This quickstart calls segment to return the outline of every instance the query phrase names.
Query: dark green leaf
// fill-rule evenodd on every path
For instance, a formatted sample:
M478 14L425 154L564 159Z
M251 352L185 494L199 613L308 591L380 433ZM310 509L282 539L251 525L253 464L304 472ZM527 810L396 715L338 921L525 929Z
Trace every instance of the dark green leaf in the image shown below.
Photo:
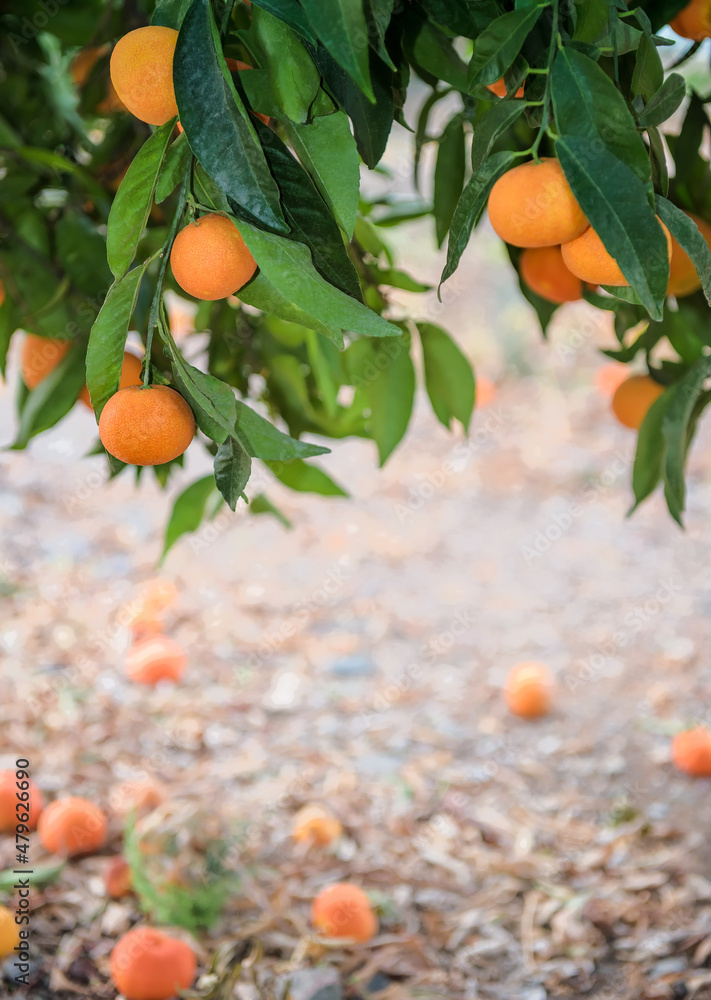
M471 150L472 169L475 175L489 155L496 141L520 116L526 106L525 100L503 100L498 102L489 109L476 124L474 131Z
M10 299L7 297L0 307L0 373L3 379L6 377L6 368L7 354L11 338L16 326L16 319L14 305Z
M463 252L468 242L472 230L483 213L491 188L497 179L510 168L516 158L511 151L503 151L493 155L483 163L479 170L473 174L463 191L456 208L450 229L446 263L441 279L441 283L447 280L456 270Z
M216 30L208 0L194 0L181 27L175 52L173 73L176 97L181 121L191 148L208 174L251 221L272 231L284 232L288 229L281 210L278 187L271 174L262 148L257 138L253 122L236 89L215 38Z
M450 30L455 34L472 38L482 31L500 12L494 0L478 0L474 4L468 0L421 0L421 6L425 9L432 19Z
M475 40L473 53L468 70L468 82L470 93L477 84L489 85L498 81L518 56L526 39L533 29L541 13L541 9L535 7L511 11L496 18Z
M666 442L662 432L662 426L665 413L671 398L671 393L667 392L658 398L649 409L639 430L632 479L635 503L630 513L636 509L654 490L661 479L663 470L666 450Z
M259 121L257 131L262 140L270 168L279 185L284 201L284 215L290 227L289 238L309 247L314 265L319 273L331 284L353 298L361 299L361 288L355 268L346 250L341 232L328 207L309 176L279 138Z
M238 500L243 493L251 474L251 459L240 441L230 435L219 447L214 460L214 469L215 481L218 489L230 508L234 511Z
M252 31L266 59L267 87L273 101L292 122L304 123L308 120L309 110L319 89L320 79L318 71L294 29L271 13L256 7L252 19Z
M107 239L107 256L110 268L118 280L125 275L133 260L148 219L159 174L170 138L175 126L175 119L170 120L155 131L144 144L131 163L114 200L108 220Z
M657 195L656 202L658 215L666 225L673 236L692 261L699 277L707 301L711 306L711 251L706 240L699 230L695 222L684 212L665 198Z
M158 0L155 10L151 19L151 24L168 27L179 30L187 11L191 4L192 0Z
M265 494L260 493L253 497L249 504L249 512L254 515L270 514L276 518L283 526L289 530L293 527L292 522L284 515L282 511L273 504Z
M385 285L416 293L423 293L430 290L433 286L420 282L405 272L392 268L381 268L373 267L373 273L377 280L378 284Z
M370 44L384 62L392 69L396 69L387 51L385 44L385 36L393 14L394 0L366 0L366 19L368 26Z
M347 497L348 493L319 468L300 459L294 459L287 462L279 461L273 462L269 460L265 463L279 480L290 489L301 492L311 492L326 496L340 496Z
M595 41L603 30L607 23L610 9L606 0L589 0L577 7L577 18L573 40L590 43Z
M671 396L663 417L662 429L667 448L664 468L665 496L670 513L678 523L682 526L682 515L685 508L686 486L684 476L685 464L695 425L693 419L695 408L701 396L705 381L711 373L711 356L706 356L695 363L685 376L666 392Z
M286 134L295 151L310 174L337 221L348 237L352 237L358 208L360 176L358 151L345 113L340 111L333 114L316 118L306 125L295 125L284 123Z
M467 92L467 66L461 59L454 48L450 38L430 22L424 20L413 42L411 56L416 66L433 78L434 82L442 81L462 92Z
M427 134L427 128L430 114L435 104L444 97L451 93L451 89L447 89L439 91L434 89L424 103L419 114L415 134L414 173L415 186L419 188L418 171L422 148L426 141L429 141Z
M353 406L369 412L366 416L366 428L377 444L381 467L405 435L413 409L415 386L415 372L409 352L409 335L397 339L391 338L376 342L361 340L355 342L347 349L344 359L351 383L357 388Z
M312 44L316 44L316 36L306 14L299 4L297 0L253 0L253 4L273 14L296 30L300 35Z
M198 529L203 519L208 501L216 492L214 479L212 475L200 479L190 485L176 498L166 530L164 545L161 562L170 549L181 536L194 531Z
M655 188L661 191L662 195L667 196L669 189L669 179L665 147L659 129L654 126L648 126L647 129L651 157L652 173L652 180Z
M108 399L118 391L125 344L130 322L137 300L140 286L147 264L135 268L112 286L91 330L86 356L86 377L87 385L97 422Z
M164 348L171 361L173 374L179 389L193 410L197 424L206 436L221 444L234 430L236 415L236 402L232 388L217 378L198 369L187 363L180 352L172 341Z
M660 125L675 113L683 101L686 94L686 83L683 77L677 73L672 73L652 96L644 109L637 117L638 124L643 128Z
M109 289L113 279L106 260L107 248L106 241L94 227L86 215L73 212L63 214L55 229L58 254L67 273L77 287L90 296L102 295Z
M645 186L633 171L605 148L593 148L585 138L562 136L556 144L556 150L567 179L579 204L608 251L616 260L626 278L654 319L661 319L669 274L668 252L666 239L648 201Z
M314 54L315 61L331 92L353 123L354 133L359 154L368 167L374 168L380 160L385 150L394 119L393 73L371 50L370 54L371 76L376 101L373 105L321 45Z
M418 323L417 327L422 341L426 388L435 414L443 425L451 429L451 419L456 418L467 432L475 401L475 379L469 361L451 338L442 328L430 323Z
M349 330L367 336L390 336L396 328L365 306L325 281L313 266L310 253L306 246L259 230L238 220L238 227L248 247L268 281L286 297L312 316L320 316L327 328ZM342 337L337 340L342 345Z
M350 76L370 101L375 102L375 97L370 77L369 60L368 35L362 0L309 0L306 10L309 21L320 41L334 59Z
M18 433L12 448L19 449L25 448L31 437L44 431L53 426L66 415L76 402L79 393L84 383L84 374L82 362L82 347L78 344L74 344L57 367L47 375L27 397L21 412Z
M448 232L456 206L463 189L465 173L465 136L462 118L458 115L450 120L440 138L434 178L434 199L433 210L436 226L437 245L441 246Z
M649 182L651 175L650 164L646 148L624 99L612 81L597 63L568 45L559 51L554 63L552 74L552 95L557 129L562 136L574 136L586 139L595 149L602 145L636 173L643 182Z
M693 91L691 97L680 133L672 148L673 155L676 167L675 176L677 185L687 179L694 167L705 130L710 126L704 103Z
M650 100L655 93L660 89L664 81L664 69L657 48L649 35L644 34L640 41L636 54L636 61L631 84L632 95L642 95L646 100Z
M175 141L168 147L155 190L155 200L159 205L173 192L180 182L185 172L188 157L192 154L185 134L181 133Z
M237 401L237 413L236 428L250 456L265 460L285 461L294 458L307 458L322 454L329 453L329 448L294 439L280 430L241 401Z

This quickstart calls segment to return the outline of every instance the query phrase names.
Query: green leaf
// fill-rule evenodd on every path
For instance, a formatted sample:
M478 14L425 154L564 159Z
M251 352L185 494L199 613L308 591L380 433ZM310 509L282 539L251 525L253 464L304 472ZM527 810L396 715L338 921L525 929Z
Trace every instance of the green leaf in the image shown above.
M23 449L32 437L52 427L68 413L76 402L79 393L84 383L84 374L82 362L82 347L78 344L74 344L56 368L45 377L33 391L29 392L21 412L17 436L12 446L13 449Z
M649 409L639 430L632 479L635 503L630 512L631 513L653 492L662 477L666 450L666 443L662 430L663 420L672 394L667 392L655 400Z
M303 123L307 121L310 108L319 89L320 79L318 71L295 31L281 19L256 6L252 18L252 31L267 61L267 86L273 100L291 122Z
M315 45L317 40L314 31L309 22L307 16L297 0L253 0L253 4L273 14L296 30L307 41Z
M243 493L251 474L251 459L240 441L233 436L229 436L218 448L214 461L214 471L215 481L218 489L230 508L234 511L238 500Z
M618 263L625 277L649 312L653 319L661 319L669 274L668 252L666 239L648 201L645 186L635 173L605 148L594 147L584 138L563 136L556 142L556 150L567 179L579 204L608 251Z
M671 396L663 417L662 429L667 448L664 467L665 496L669 510L676 521L682 526L682 515L685 508L686 486L684 476L685 463L695 427L694 413L703 391L704 383L711 373L711 356L705 356L695 363L682 379L666 392Z
M519 118L526 106L525 100L500 100L488 110L476 124L473 135L471 151L471 163L473 172L476 173L489 155L497 139L508 130L511 125Z
M577 7L577 17L573 39L577 41L591 43L596 40L606 25L609 17L610 8L606 0L589 0Z
M131 163L114 200L108 220L107 237L107 257L112 272L118 280L125 275L134 258L152 206L154 193L163 161L176 121L172 119L155 131L143 145Z
M464 128L462 118L458 115L449 121L440 138L434 178L434 197L433 210L436 226L437 245L441 246L448 232L464 184L466 155Z
M64 214L57 224L55 231L57 252L63 267L76 286L88 295L93 296L105 293L112 283L112 276L106 261L107 247L105 239L95 228L86 215L74 211Z
M170 549L181 536L194 531L198 529L203 519L208 501L216 493L214 477L210 475L200 479L190 485L176 498L166 530L163 552L161 558L161 563Z
M633 95L641 95L648 101L661 87L664 81L664 69L657 48L649 35L644 34L637 49L635 67L632 78L631 91Z
M281 510L274 505L264 493L259 493L251 499L249 506L249 512L254 515L270 514L276 518L286 529L290 530L293 526L291 521L285 516Z
M313 266L310 253L306 246L259 230L240 220L235 220L248 247L268 281L277 288L291 301L311 315L319 315L328 328L348 330L367 336L390 336L396 328L367 307L325 281ZM337 337L335 342L342 346L342 337Z
M669 179L666 152L660 131L657 127L651 125L647 127L647 133L649 141L650 155L652 170L652 179L655 189L660 190L662 195L667 197L669 188Z
M503 14L495 19L475 40L472 57L468 69L468 83L470 93L477 84L489 85L499 80L516 59L526 39L536 24L541 13L541 8L536 7L516 10Z
M455 34L472 38L484 29L492 19L499 15L499 10L494 0L478 0L473 4L468 0L421 0L421 5L433 20L447 28Z
M208 0L193 0L180 31L175 51L173 73L176 97L181 121L191 148L208 174L252 222L275 232L286 232L288 228L282 214L278 188L271 174L261 145L257 138L253 122L235 87L221 51L216 44L216 29Z
M383 268L373 267L372 272L376 278L379 284L397 288L414 293L422 293L431 290L432 286L421 282L417 280L407 273L394 268Z
M385 150L394 119L393 72L371 51L370 55L371 75L376 101L372 104L322 46L314 54L314 59L331 92L353 123L354 134L359 154L368 167L374 168L380 160Z
M708 244L695 223L688 215L670 201L658 195L656 199L657 212L659 216L666 225L673 236L692 261L702 284L702 288L707 301L711 306L711 251Z
M553 67L551 80L553 104L558 132L565 137L574 136L586 139L594 150L603 146L634 171L643 182L650 182L651 174L648 153L625 101L616 86L597 63L572 47L566 46L558 52Z
M159 205L175 190L184 175L188 158L191 152L185 133L181 133L178 137L167 149L156 187L155 194L155 200Z
M318 192L310 177L279 138L259 121L256 128L264 143L265 152L273 175L277 181L284 201L284 215L291 229L288 238L309 247L314 265L319 273L330 283L348 295L360 300L362 295L357 273L345 247L341 232L327 205Z
M457 345L443 329L431 323L417 323L422 345L426 388L435 414L443 425L450 429L452 419L456 418L467 432L475 401L475 379L470 363Z
M155 10L151 19L151 24L168 27L179 30L187 11L191 4L192 0L158 0Z
M286 462L280 461L270 461L264 462L280 482L293 490L301 492L311 492L326 496L340 496L347 497L348 493L319 468L305 462L300 459L294 459Z
M221 444L234 430L236 415L236 401L232 388L214 376L206 373L187 363L171 338L165 349L170 360L174 377L179 389L193 410L197 424L206 436Z
M428 141L432 141L433 137L428 137L427 132L429 117L434 106L437 102L449 94L452 90L448 89L439 91L434 89L422 106L418 119L415 134L415 148L413 172L415 185L419 190L419 180L418 176L422 147Z
M346 114L340 111L333 114L315 118L307 125L284 124L286 134L299 158L311 176L340 226L349 238L353 236L359 199L360 176L358 151Z
M130 270L127 275L113 284L91 329L86 356L86 382L97 422L108 399L118 391L126 339L132 314L135 308L141 282L147 267L147 263Z
M423 21L412 46L412 57L416 66L423 70L436 81L441 80L458 90L467 93L467 67L455 50L449 37L431 22Z
M385 36L393 14L394 0L366 0L366 19L368 26L370 44L380 57L392 70L397 70L388 53L385 44Z
M6 370L7 354L11 338L17 324L16 323L15 311L13 302L7 297L1 306L0 304L0 374L4 380L6 376Z
M366 340L355 341L346 351L344 361L351 383L357 388L353 406L370 411L366 422L367 431L375 441L378 448L381 467L403 438L409 423L414 402L415 382L415 373L409 351L409 335L397 339L389 338L376 343Z
M331 452L328 448L295 439L279 430L269 421L258 414L243 402L237 401L236 429L250 456L265 460L283 461L295 458L306 458Z
M326 325L321 319L311 315L291 301L277 288L269 282L262 272L258 272L254 278L239 291L239 300L272 315L291 323L295 323L317 331L335 342L340 342L341 338L340 328Z
M639 126L646 128L652 126L657 126L663 123L676 112L686 96L686 83L683 77L677 73L672 73L666 79L661 86L651 98L637 118Z
M444 282L455 272L473 229L483 212L491 189L496 180L511 167L515 159L514 153L507 150L492 155L469 180L463 191L456 208L450 228L446 264L439 283Z
M370 77L369 62L368 34L363 7L363 0L309 0L306 11L310 23L319 39L336 62L345 70L371 102L376 102Z

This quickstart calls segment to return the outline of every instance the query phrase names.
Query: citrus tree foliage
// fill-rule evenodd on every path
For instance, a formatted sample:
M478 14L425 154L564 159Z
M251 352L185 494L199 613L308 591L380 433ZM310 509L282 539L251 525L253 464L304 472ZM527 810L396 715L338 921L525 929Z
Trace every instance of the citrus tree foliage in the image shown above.
M0 4L0 53L4 100L0 110L0 274L7 294L0 310L0 365L15 329L73 342L59 366L31 392L20 386L18 448L66 416L86 380L96 414L117 389L127 331L139 330L150 356L145 378L176 387L194 411L200 442L214 458L214 475L194 482L177 499L168 529L168 545L226 503L250 502L252 511L280 514L264 494L249 494L252 459L260 459L281 482L294 489L338 496L346 492L310 460L328 450L302 436L370 438L383 464L404 437L417 383L410 348L421 340L425 387L440 422L468 427L475 400L474 376L466 359L446 331L429 323L414 323L389 305L389 289L428 290L396 267L385 234L396 223L432 213L436 240L448 247L442 282L453 274L497 178L525 159L556 155L584 212L629 281L629 287L584 293L593 305L612 312L620 348L607 354L628 363L642 353L655 378L667 387L642 424L632 485L639 503L662 481L671 513L680 521L684 506L684 463L699 415L708 401L711 253L687 211L711 218L709 166L699 151L708 124L704 105L678 71L664 71L660 51L668 41L655 33L683 7L683 0L649 0L629 9L624 0L331 0L142 0L119 4L98 0L47 0L35 7L13 0ZM259 267L237 298L199 303L195 328L210 333L205 355L172 338L163 294L176 286L167 263L175 233L191 219L208 211L232 218ZM148 22L180 30L173 69L179 117L155 129L126 114L110 90L108 63L114 41ZM388 173L379 165L394 123L411 130L414 179L424 144L437 144L433 189L415 201L360 198L359 166ZM676 302L667 297L668 265L656 213L693 260L703 289ZM414 76L431 88L416 121L405 121L402 107ZM446 95L456 95L458 105L438 135L430 132L431 110ZM520 285L545 330L556 307ZM163 486L180 460L152 469ZM230 72L225 59L247 61L250 72ZM488 88L503 76L508 95L500 99ZM122 467L109 456L113 475Z

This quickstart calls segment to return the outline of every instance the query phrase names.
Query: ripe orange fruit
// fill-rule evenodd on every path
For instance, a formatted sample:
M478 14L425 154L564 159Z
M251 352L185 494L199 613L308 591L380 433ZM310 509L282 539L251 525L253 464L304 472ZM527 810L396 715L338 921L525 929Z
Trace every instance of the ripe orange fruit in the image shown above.
M26 334L23 340L20 358L20 367L22 378L28 389L33 390L57 367L66 355L71 346L71 340L57 340L39 336L34 334Z
M116 815L124 817L134 812L139 818L148 814L166 801L167 797L166 791L161 784L151 779L138 779L126 781L118 785L112 790L109 801L110 808Z
M672 744L672 760L677 769L688 775L696 777L711 777L711 733L705 726L698 726L692 729L678 733L674 738Z
M561 248L563 259L569 270L583 280L597 285L628 286L629 284L616 261L606 249L601 239L590 226L583 234L572 240L563 244ZM666 237L668 254L671 255L671 235L662 221L658 219Z
M348 938L360 943L368 942L377 932L378 923L367 895L358 886L348 883L337 883L321 891L312 904L311 919L315 928L327 938Z
M141 377L142 361L137 357L131 353L125 352L121 371L119 389L129 386L141 385ZM87 387L83 386L78 398L85 405L90 409L92 409L90 398Z
M89 800L79 797L68 797L53 801L41 814L38 825L39 836L43 847L51 853L67 857L78 854L82 854L98 850L105 844L107 836L107 819L101 809Z
M256 262L246 246L235 224L225 216L212 214L201 217L181 230L174 241L170 259L173 274L178 285L190 295L203 300L215 300L225 298L233 294L251 279L257 268Z
M193 950L185 943L155 928L147 927L136 927L119 939L111 954L110 961L111 978L118 991L128 1000L170 1000L180 991L189 989L193 984L197 971L197 962Z
M195 420L189 405L179 393L170 387L159 385L144 386L129 386L120 390L109 399L102 412L99 423L99 436L107 451L121 461L138 466L165 464L185 452L195 435Z
M495 398L497 393L497 388L495 383L484 376L476 376L475 402L476 408L479 409L489 406Z
M489 90L497 96L503 99L507 94L506 86L503 76L499 80L492 84L486 86L488 90ZM524 87L522 86L517 89L515 96L517 98L523 97L524 93Z
M153 686L162 680L180 681L184 673L187 662L185 651L175 640L165 636L157 635L142 640L134 644L127 653L125 664L126 671L130 679L136 682Z
M73 59L70 65L70 74L75 85L80 88L86 83L97 61L108 52L109 44L99 46L92 46L82 49Z
M678 298L692 294L701 287L701 281L690 258L672 235L671 242L670 275L667 293ZM691 213L686 213L695 223L711 249L711 225L703 219Z
M0 906L0 958L4 958L13 954L14 950L20 943L20 939L19 928L15 921L15 914L4 906Z
M343 831L342 824L329 810L318 804L307 804L295 814L292 823L292 836L297 843L306 842L326 846L339 839Z
M23 789L18 789L17 785L16 772L12 770L0 771L0 832L5 833L15 832L17 827L22 822L19 815L29 811L29 821L25 824L31 830L35 830L44 805L44 798L39 788L31 780L28 791L30 797L28 802L24 803L18 799L18 793L23 794ZM24 808L29 805L29 809Z
M490 193L488 207L491 224L498 235L508 243L521 247L539 247L560 244L578 237L589 225L574 196L558 160L554 158L545 158L538 162L531 161L514 167L497 180Z
M512 669L507 679L504 692L507 707L515 715L529 719L541 717L549 713L552 705L554 681L551 671L545 664L533 661L527 661L519 664Z
M535 293L548 301L559 304L582 299L582 282L565 266L559 245L524 249L519 262L521 276L526 285Z
M107 894L114 899L121 899L132 892L132 886L131 871L127 861L121 856L112 858L104 873L104 882Z
M111 55L110 66L111 81L120 99L134 116L152 125L162 125L178 114L173 83L173 58L179 32L171 28L159 26L148 26L135 29L124 36L118 41Z
M711 7L708 0L694 0L680 11L670 22L670 26L677 35L696 41L701 41L711 36Z
M629 376L627 366L616 362L612 362L603 366L596 372L595 379L596 385L602 395L612 398L616 390Z
M615 391L611 404L612 411L616 418L626 427L637 430L641 425L649 409L659 396L665 392L664 387L647 375L633 375L621 383Z

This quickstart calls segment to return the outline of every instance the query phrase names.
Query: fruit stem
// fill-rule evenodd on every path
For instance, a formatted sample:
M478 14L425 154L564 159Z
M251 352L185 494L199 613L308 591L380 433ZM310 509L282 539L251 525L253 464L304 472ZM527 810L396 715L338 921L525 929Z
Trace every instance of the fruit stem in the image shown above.
M547 130L551 120L551 70L556 53L556 45L560 42L559 25L559 0L552 0L551 33L547 63L547 73L545 81L545 88L543 98L543 111L542 118L538 133L532 147L532 153L535 161L539 163L538 151L543 137Z
M187 161L178 197L178 203L169 234L161 251L161 261L155 290L151 306L147 331L143 377L143 384L147 386L150 382L152 342L154 330L158 322L159 311L162 298L163 285L171 248L184 212L193 165L193 158L191 154Z

